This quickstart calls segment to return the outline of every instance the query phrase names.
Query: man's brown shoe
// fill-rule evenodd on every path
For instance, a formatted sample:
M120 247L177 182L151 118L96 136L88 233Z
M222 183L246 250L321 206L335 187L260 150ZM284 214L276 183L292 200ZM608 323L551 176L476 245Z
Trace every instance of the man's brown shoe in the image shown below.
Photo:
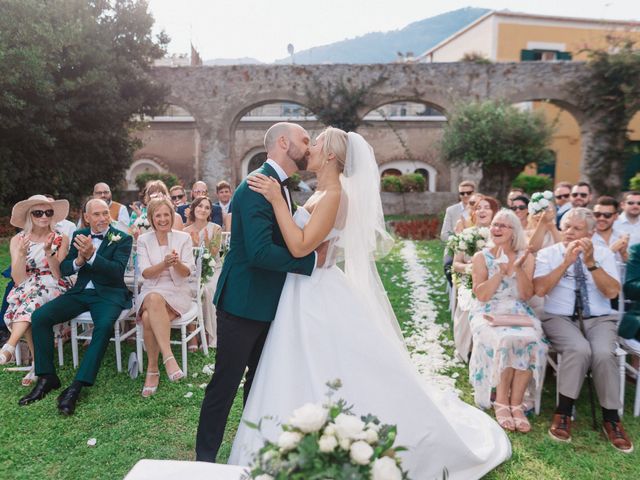
M634 448L632 443L625 431L621 423L622 422L606 421L603 424L603 430L608 440L614 448L624 453L631 453Z
M548 432L552 439L563 442L571 442L571 417L568 415L558 414L554 414L551 426Z

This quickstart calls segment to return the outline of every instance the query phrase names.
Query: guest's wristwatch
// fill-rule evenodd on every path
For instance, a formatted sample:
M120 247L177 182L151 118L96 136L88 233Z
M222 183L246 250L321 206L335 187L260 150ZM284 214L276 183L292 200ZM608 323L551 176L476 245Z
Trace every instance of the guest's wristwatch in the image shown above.
M601 265L596 261L593 266L587 267L587 270L591 272L600 268L601 268Z

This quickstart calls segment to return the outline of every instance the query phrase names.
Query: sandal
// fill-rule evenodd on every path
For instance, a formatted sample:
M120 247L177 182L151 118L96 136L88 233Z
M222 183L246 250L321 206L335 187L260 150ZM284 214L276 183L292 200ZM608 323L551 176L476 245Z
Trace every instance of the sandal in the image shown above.
M519 405L511 405L510 409L512 414L512 417L514 421L516 430L521 433L527 433L531 431L531 426L524 412L524 403ZM517 417L512 413L515 411L522 412L523 418Z
M168 377L170 381L175 382L185 377L185 375L183 371L179 368L177 370L171 373L167 372ZM176 358L172 355L163 361L163 366L164 364L166 369L166 363L172 359L176 360L174 359Z
M495 415L497 423L504 429L511 432L515 432L515 424L514 419L511 414L511 409L509 405L502 404L497 402L493 403ZM506 411L510 414L508 416L500 413Z
M199 348L198 345L188 345L188 351L192 353L197 352Z
M9 363L13 360L15 360L15 347L7 343L5 343L0 350L0 365L4 365Z
M35 381L39 378L35 375L35 368L32 364L32 367L30 371L23 378L21 382L22 386L28 387L29 386Z
M143 388L141 393L142 397L147 398L155 394L157 390L158 386L159 385L151 386L147 386L145 385ZM149 377L158 376L158 378L160 374L158 371L154 372L151 372L147 371L146 375L147 379ZM145 378L145 382L146 384L146 379Z

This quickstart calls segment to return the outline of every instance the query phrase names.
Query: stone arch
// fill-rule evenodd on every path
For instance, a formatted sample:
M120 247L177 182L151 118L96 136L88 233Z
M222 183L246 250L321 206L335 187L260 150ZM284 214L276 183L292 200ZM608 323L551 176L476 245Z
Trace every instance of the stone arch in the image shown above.
M382 110L387 110L380 114L381 119L385 119L390 121L399 120L403 117L410 117L411 120L426 120L435 117L439 121L446 121L446 109L436 103L421 99L412 98L408 99L396 99L379 103L372 107L368 107L369 111L363 116L363 120L375 120L371 117L374 112ZM389 110L397 105L407 105L407 111L403 113L402 111L397 114ZM419 105L425 106L426 114L418 112L412 115L411 109Z
M408 160L398 160L382 163L384 164L379 165L379 172L381 176L390 170L398 171L403 174L419 173L425 175L421 170L425 170L427 174L425 179L426 183L427 191L432 192L436 192L436 184L438 172L434 167L423 161L417 160Z
M125 175L125 182L126 180L128 190L137 190L138 188L135 182L137 176L143 173L164 173L168 170L155 160L148 158L141 158L134 161L126 172Z

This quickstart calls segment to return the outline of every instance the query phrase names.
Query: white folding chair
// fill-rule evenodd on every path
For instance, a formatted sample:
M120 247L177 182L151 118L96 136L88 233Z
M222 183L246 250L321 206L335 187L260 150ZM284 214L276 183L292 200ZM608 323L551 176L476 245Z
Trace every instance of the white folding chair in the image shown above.
M199 334L201 338L204 354L208 356L208 347L204 325L201 300L202 296L202 287L201 276L203 247L194 248L196 260L196 268L191 280L193 284L192 287L192 304L187 312L171 322L171 329L176 329L180 330L180 340L170 340L170 345L181 345L182 369L186 376L188 373L188 342ZM137 330L137 352L139 373L143 373L143 356L144 328L141 322L138 322L136 326ZM187 333L187 328L190 324L195 326L193 331ZM136 271L138 268L136 261ZM136 299L136 308L138 303Z
M64 362L64 357L62 337L62 326L65 324L58 324L53 327L54 334L57 345L58 359L59 366L63 366ZM22 362L20 345L20 341L16 346L15 353L15 362L17 366L21 366Z

